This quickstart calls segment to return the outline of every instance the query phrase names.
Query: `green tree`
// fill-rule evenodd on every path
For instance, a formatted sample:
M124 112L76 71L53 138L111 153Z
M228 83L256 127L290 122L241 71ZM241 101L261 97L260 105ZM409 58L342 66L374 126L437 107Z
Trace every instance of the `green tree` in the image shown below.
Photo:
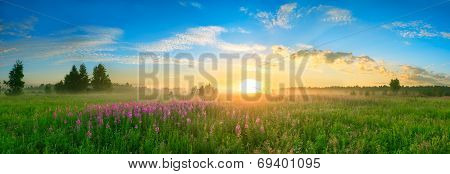
M93 77L91 83L94 90L104 90L111 89L112 85L111 81L108 74L107 75L105 67L101 64L97 65L99 66L94 67L93 72Z
M80 79L79 88L80 91L86 91L89 85L89 79L86 68L85 64L84 63L80 65L79 72Z
M61 81L57 83L54 85L54 88L55 92L59 92L58 93L66 91L65 90L65 86L63 81Z
M23 89L25 84L24 80L23 82L22 80L24 76L23 71L23 65L22 61L18 60L17 60L9 74L9 81L4 81L3 83L10 88L5 91L6 96L7 95L18 95L23 93Z
M393 79L389 82L391 83L389 84L392 91L396 93L397 92L398 92L401 86L400 87L400 83L398 79Z
M52 85L50 84L46 84L44 87L45 94L46 93L51 93L52 91Z
M74 66L73 64L72 69L69 74L65 76L64 83L64 88L69 91L74 92L75 92L79 91L80 87L80 75L75 65Z

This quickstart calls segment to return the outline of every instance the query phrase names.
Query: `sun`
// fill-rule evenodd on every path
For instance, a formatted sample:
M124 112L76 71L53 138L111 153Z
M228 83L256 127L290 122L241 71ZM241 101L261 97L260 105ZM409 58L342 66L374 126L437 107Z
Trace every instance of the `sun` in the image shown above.
M241 88L241 93L252 94L256 93L260 93L261 91L261 83L258 81L254 79L247 79L243 81L242 81L240 86Z

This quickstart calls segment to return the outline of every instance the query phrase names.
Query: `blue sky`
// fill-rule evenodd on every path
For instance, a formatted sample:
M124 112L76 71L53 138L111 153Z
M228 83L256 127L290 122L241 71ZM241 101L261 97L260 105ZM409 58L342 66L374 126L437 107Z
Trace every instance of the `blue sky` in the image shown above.
M313 48L320 50L323 65L328 63L327 68L341 67L334 60L330 63L329 58L337 52L353 53L351 57L338 57L339 60L355 60L352 66L371 66L371 71L386 69L389 73L384 78L397 77L412 85L419 84L449 84L450 60L450 2L440 0L418 1L359 0L361 1L345 0L320 1L316 0L278 1L273 0L197 1L71 1L67 0L55 1L32 1L10 0L0 2L0 79L6 79L11 66L17 58L23 59L25 66L26 81L37 84L59 81L72 64L86 63L90 69L99 62L104 63L110 68L113 80L121 83L130 81L136 73L136 57L140 51L191 52L195 54L206 52L248 52L266 54L273 51L274 46L284 49L290 54L302 49ZM361 84L374 85L385 81L374 77ZM360 82L362 79L342 83L321 85L349 85ZM370 62L361 61L361 56L370 56Z

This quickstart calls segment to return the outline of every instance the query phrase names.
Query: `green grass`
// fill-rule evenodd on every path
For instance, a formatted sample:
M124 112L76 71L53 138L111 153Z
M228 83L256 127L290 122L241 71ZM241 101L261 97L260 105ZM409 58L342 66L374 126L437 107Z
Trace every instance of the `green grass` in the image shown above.
M175 114L172 119L162 120L160 114L142 117L142 123L132 120L122 119L120 124L113 124L113 119L105 119L105 123L110 123L112 127L106 128L93 121L92 137L87 136L89 115L82 115L83 124L79 127L75 123L78 116L66 117L66 110L73 111L82 110L90 104L125 102L135 100L136 96L127 94L56 95L26 95L15 97L0 96L0 153L7 153L446 153L450 153L450 98L400 97L391 96L355 97L312 97L310 101L241 104L221 103L212 104L206 108L206 118L198 109L186 115L193 120L189 125L185 119ZM63 110L55 120L51 114L57 107ZM237 136L236 125L241 126L241 133ZM159 133L154 130L155 123L161 128ZM246 122L249 128L244 128ZM137 123L139 128L133 128ZM255 122L259 118L262 122Z

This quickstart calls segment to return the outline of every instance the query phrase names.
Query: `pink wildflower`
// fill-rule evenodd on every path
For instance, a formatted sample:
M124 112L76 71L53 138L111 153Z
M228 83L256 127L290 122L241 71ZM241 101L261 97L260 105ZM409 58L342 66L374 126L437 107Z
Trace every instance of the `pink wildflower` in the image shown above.
M186 119L187 124L191 124L191 119L189 118Z
M261 133L264 133L265 131L264 127L265 126L261 125L260 130Z
M127 114L127 117L131 119L132 117L132 112L130 110Z
M88 138L91 138L92 136L92 134L90 130L88 130L88 132L86 134Z
M79 127L81 124L81 120L79 119L77 119L76 123Z
M158 133L160 132L160 129L157 125L155 128L155 132Z
M257 118L255 122L256 124L260 124L261 122L260 118Z
M240 124L237 124L235 128L235 132L238 137L239 137L241 133L241 129Z

